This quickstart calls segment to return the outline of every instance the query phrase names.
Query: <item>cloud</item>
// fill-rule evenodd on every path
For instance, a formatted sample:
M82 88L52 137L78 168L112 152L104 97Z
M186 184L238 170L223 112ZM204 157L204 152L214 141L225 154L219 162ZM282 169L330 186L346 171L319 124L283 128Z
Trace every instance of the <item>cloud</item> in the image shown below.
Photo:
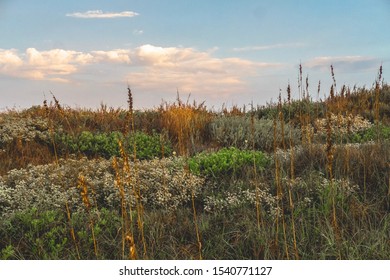
M325 70L329 71L331 65L339 71L352 71L352 72L364 70L371 70L379 67L380 61L375 58L366 56L319 56L321 57L316 57L310 60L303 64L304 67L308 68L321 70Z
M238 58L218 58L211 55L215 50L204 52L192 48L174 47L160 47L147 44L139 47L134 51L134 63L142 67L142 71L132 71L127 75L127 79L131 84L135 84L138 88L144 91L159 91L172 92L177 88L182 92L211 96L216 94L226 96L239 91L244 91L247 86L246 78L257 75L265 69L279 67L281 64L263 63L255 62Z
M46 51L40 51L34 48L27 48L24 54L18 53L17 50L0 50L0 74L8 76L37 80L47 80L64 82L69 81L68 76L77 73L83 66L97 64L110 64L115 63L126 64L130 63L130 50L119 49L108 51L93 51L89 53L76 51L72 50L54 49Z
M113 12L104 12L101 10L89 10L91 11L70 13L66 14L66 16L70 17L88 19L98 19L117 18L130 17L134 17L140 15L137 13L132 11L128 11L118 12L117 13Z
M18 67L23 64L23 62L18 55L16 50L12 49L10 50L6 50L0 49L0 72L2 68L4 70L11 69L17 67Z
M116 50L106 51L95 51L91 52L91 56L92 55L94 59L92 60L96 63L98 62L123 63L130 64L131 60L130 56L131 54L129 50L121 49L114 49Z
M16 77L24 79L64 82L80 81L86 74L90 79L99 83L107 80L120 82L127 81L142 91L147 92L175 92L177 87L181 92L205 95L210 99L217 94L227 96L239 92L245 92L248 88L248 80L252 77L257 77L270 69L278 68L282 64L272 63L262 63L234 57L221 58L216 56L215 49L200 51L194 48L178 47L163 47L147 44L130 49L98 50L83 52L73 50L55 49L42 51L34 48L29 48L22 52L15 50L0 50L0 75Z
M288 48L297 48L305 46L305 44L301 43L284 43L286 44L279 43L281 44L266 45L254 46L250 46L237 48L233 48L233 51L240 52L259 51L275 49Z
M240 68L247 70L266 67L277 66L277 64L267 63L260 63L238 58L218 58L211 56L214 49L209 52L203 52L192 48L174 47L160 47L148 44L138 47L135 51L135 57L138 63L145 66L150 66L168 69L168 68L181 70L185 72L192 72L196 71L213 73L220 72L224 73L236 70Z

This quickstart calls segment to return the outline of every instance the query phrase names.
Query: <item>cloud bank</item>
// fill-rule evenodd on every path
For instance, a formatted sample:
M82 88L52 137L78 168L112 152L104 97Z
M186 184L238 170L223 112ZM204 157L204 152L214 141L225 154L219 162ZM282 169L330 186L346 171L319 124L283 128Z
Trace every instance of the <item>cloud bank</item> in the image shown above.
M46 51L39 51L34 48L28 48L24 53L20 53L15 49L7 50L0 49L0 75L22 78L33 80L46 80L62 82L70 82L68 76L78 72L83 66L102 63L130 63L130 56L129 51L125 50L99 51L95 51L88 53L81 52L72 50L54 49Z
M267 63L254 61L237 57L218 57L215 50L201 51L194 48L178 47L164 47L147 44L128 49L96 50L87 52L61 49L40 50L29 48L22 52L15 49L0 49L0 76L29 80L60 82L69 84L84 83L87 87L91 81L94 85L128 83L140 92L158 94L173 92L177 89L185 94L191 93L204 98L217 100L221 98L225 99L245 93L254 91L254 87L258 87L257 81L264 81L282 69L292 67L281 63ZM336 72L362 72L368 70L376 69L380 63L376 58L363 56L323 56L314 58L303 63L304 68L322 71L330 71L330 65L334 65Z
M140 15L137 13L132 11L114 12L104 12L101 10L92 10L84 12L79 12L69 13L65 15L68 17L80 18L85 19L100 19L117 18L130 17L134 17Z
M132 49L96 50L88 52L83 52L74 50L54 49L41 51L34 48L28 48L23 52L13 49L0 49L0 76L7 76L22 79L71 83L82 81L86 74L89 80L98 83L108 80L119 83L128 82L141 91L148 92L173 92L178 88L181 92L190 93L195 93L208 96L217 94L226 96L240 91L244 92L248 90L248 80L271 68L282 67L277 63L265 63L252 61L235 57L220 58L215 56L215 51L200 51L194 48L176 47L163 47L146 44Z

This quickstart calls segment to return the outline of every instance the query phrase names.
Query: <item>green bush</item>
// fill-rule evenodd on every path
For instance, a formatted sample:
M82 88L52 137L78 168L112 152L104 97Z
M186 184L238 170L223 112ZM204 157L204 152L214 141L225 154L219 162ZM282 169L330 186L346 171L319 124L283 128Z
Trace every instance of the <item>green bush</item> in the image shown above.
M269 160L265 154L259 151L242 150L232 147L228 148L224 148L214 153L202 153L190 159L189 160L189 167L192 172L197 175L201 174L203 175L215 177L227 175L240 175L246 167L253 167L255 162L255 167L260 170L266 167L269 162Z
M170 156L172 153L172 146L170 142L163 140L160 134L154 133L153 135L149 135L142 132L136 132L128 137L127 141L127 145L129 153L133 153L134 149L134 143L136 150L136 155L138 159L146 159L161 158L163 149L164 151L164 156Z
M155 133L151 135L141 132L136 132L125 138L121 132L101 133L93 133L89 131L83 131L78 136L74 137L68 134L56 134L56 147L60 153L77 153L79 152L87 156L101 156L105 158L109 158L113 156L120 156L119 141L123 142L122 143L129 155L134 153L134 144L135 144L137 156L138 159L151 159L156 157L161 158L162 154L162 146L164 146L164 156L169 156L172 152L172 146L170 142L166 140L163 140L160 134Z
M362 143L375 140L377 139L377 128L374 124L373 126L363 131L359 131L359 132L353 134L351 138L351 142L356 143ZM379 127L379 139L386 140L390 139L390 127L380 124Z
M66 222L64 219L65 216L59 211L51 210L40 212L35 207L21 212L17 212L2 220L0 224L0 248L3 248L1 257L5 259L16 259L20 254L23 258L30 259L61 259L69 244L68 233L65 226ZM13 249L16 244L17 248Z

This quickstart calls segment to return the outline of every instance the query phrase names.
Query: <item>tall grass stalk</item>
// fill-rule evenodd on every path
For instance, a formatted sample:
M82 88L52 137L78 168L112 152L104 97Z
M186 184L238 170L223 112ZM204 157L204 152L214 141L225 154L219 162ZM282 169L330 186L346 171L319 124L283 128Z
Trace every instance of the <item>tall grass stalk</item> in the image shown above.
M276 128L277 130L277 121L275 117L274 120L273 126L274 134L274 147L275 169L275 183L276 187L277 205L278 212L276 218L276 231L275 244L277 248L279 244L279 215L282 223L282 230L284 245L285 254L287 259L289 259L289 253L288 249L287 238L285 218L284 212L283 193L283 189L281 177L281 164L278 156L277 155L278 147L276 143L277 135Z
M338 249L339 259L341 259L340 244L340 237L336 209L336 188L333 176L333 169L334 149L332 135L331 112L327 111L326 131L327 135L326 140L326 167L330 184L330 190L329 194L331 201L332 212L331 213L331 222L333 231L336 241ZM333 84L331 87L331 93L333 88Z
M89 198L88 186L83 175L79 174L78 181L78 186L81 190L80 195L81 193L82 201L86 209L89 219L92 237L94 248L95 257L98 259L99 255L98 250L98 246L95 234L95 227L93 219L91 213L91 204Z
M58 168L59 166L59 161L56 144L55 139L55 135L54 126L47 103L47 101L45 97L43 104L45 111L45 117L47 118L49 127L49 132L51 141L54 151L55 164ZM75 232L72 221L70 209L68 201L65 201L65 206L67 219L69 227L71 237L76 251L77 258L81 260L81 257L78 243L77 242ZM51 93L55 101L57 110L58 109L62 113L66 120L67 119L58 100L55 97L53 93ZM65 186L63 186L63 191L66 192ZM61 180L62 182L62 178L58 178Z
M143 247L143 256L145 260L147 257L147 250L145 237L144 230L144 209L142 203L140 189L137 179L138 174L137 153L137 149L136 140L134 137L133 141L133 152L134 174L134 179L133 190L136 198L137 218L137 225L139 230L141 234L141 240ZM132 92L129 85L127 89L128 91L128 103L129 107L128 110L131 126L131 132L133 136L135 136L135 124L134 120L133 101L133 97ZM122 152L123 155L126 156L123 150Z
M124 165L122 169L119 165L116 157L113 157L112 165L115 172L115 185L118 189L121 205L121 221L122 243L122 259L125 259L126 253L126 243L129 247L129 259L135 260L137 257L136 247L134 242L134 238L132 226L133 222L132 209L131 203L129 203L129 215L128 215L126 195L125 190L123 176L123 171L128 170L128 162L126 162L126 157L124 160ZM119 146L122 151L122 144L123 143L119 142Z
M291 228L293 236L293 241L295 256L296 259L299 259L299 255L298 251L296 233L295 225L294 210L294 204L292 195L291 184L294 182L295 178L294 156L294 150L292 138L292 130L290 130L289 135L290 157L290 182L286 185L288 185L289 203L291 215ZM287 90L288 114L289 124L291 127L291 89L290 84L288 84Z
M375 106L374 104L375 110L375 116L376 134L376 141L379 142L380 138L380 129L379 125L380 111L380 88L382 77L382 70L383 72L382 64L379 69L378 77L375 83Z
M200 233L198 225L198 222L197 213L195 205L195 199L194 190L192 190L191 193L192 210L193 210L194 223L197 240L197 244L199 255L198 257L200 261L201 260L203 259L202 254L202 245Z
M261 226L262 228L263 226L263 222L261 212L260 195L259 191L260 187L259 184L259 180L257 172L257 167L255 153L253 153L253 165L254 179L254 183L256 199L256 211L257 223L257 227L260 233ZM255 152L255 133L254 114L254 108L252 103L251 105L251 133L252 151Z

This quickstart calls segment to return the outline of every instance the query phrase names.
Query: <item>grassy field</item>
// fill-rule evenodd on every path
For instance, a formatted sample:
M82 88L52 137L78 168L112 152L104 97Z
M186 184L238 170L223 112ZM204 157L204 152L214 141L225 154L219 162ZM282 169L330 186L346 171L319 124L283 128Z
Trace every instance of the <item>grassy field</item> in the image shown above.
M53 94L51 102L44 100L42 105L23 110L9 110L0 115L0 259L390 259L390 87L383 82L381 68L372 89L337 87L335 77L326 100L317 100L316 96L323 95L320 85L313 99L300 71L297 101L291 98L293 89L288 86L277 102L261 106L223 108L218 111L208 109L204 103L183 102L178 95L176 102L161 104L159 108L143 111L133 110L133 96L129 88L127 109L109 108L103 104L98 110L68 108L60 103Z

